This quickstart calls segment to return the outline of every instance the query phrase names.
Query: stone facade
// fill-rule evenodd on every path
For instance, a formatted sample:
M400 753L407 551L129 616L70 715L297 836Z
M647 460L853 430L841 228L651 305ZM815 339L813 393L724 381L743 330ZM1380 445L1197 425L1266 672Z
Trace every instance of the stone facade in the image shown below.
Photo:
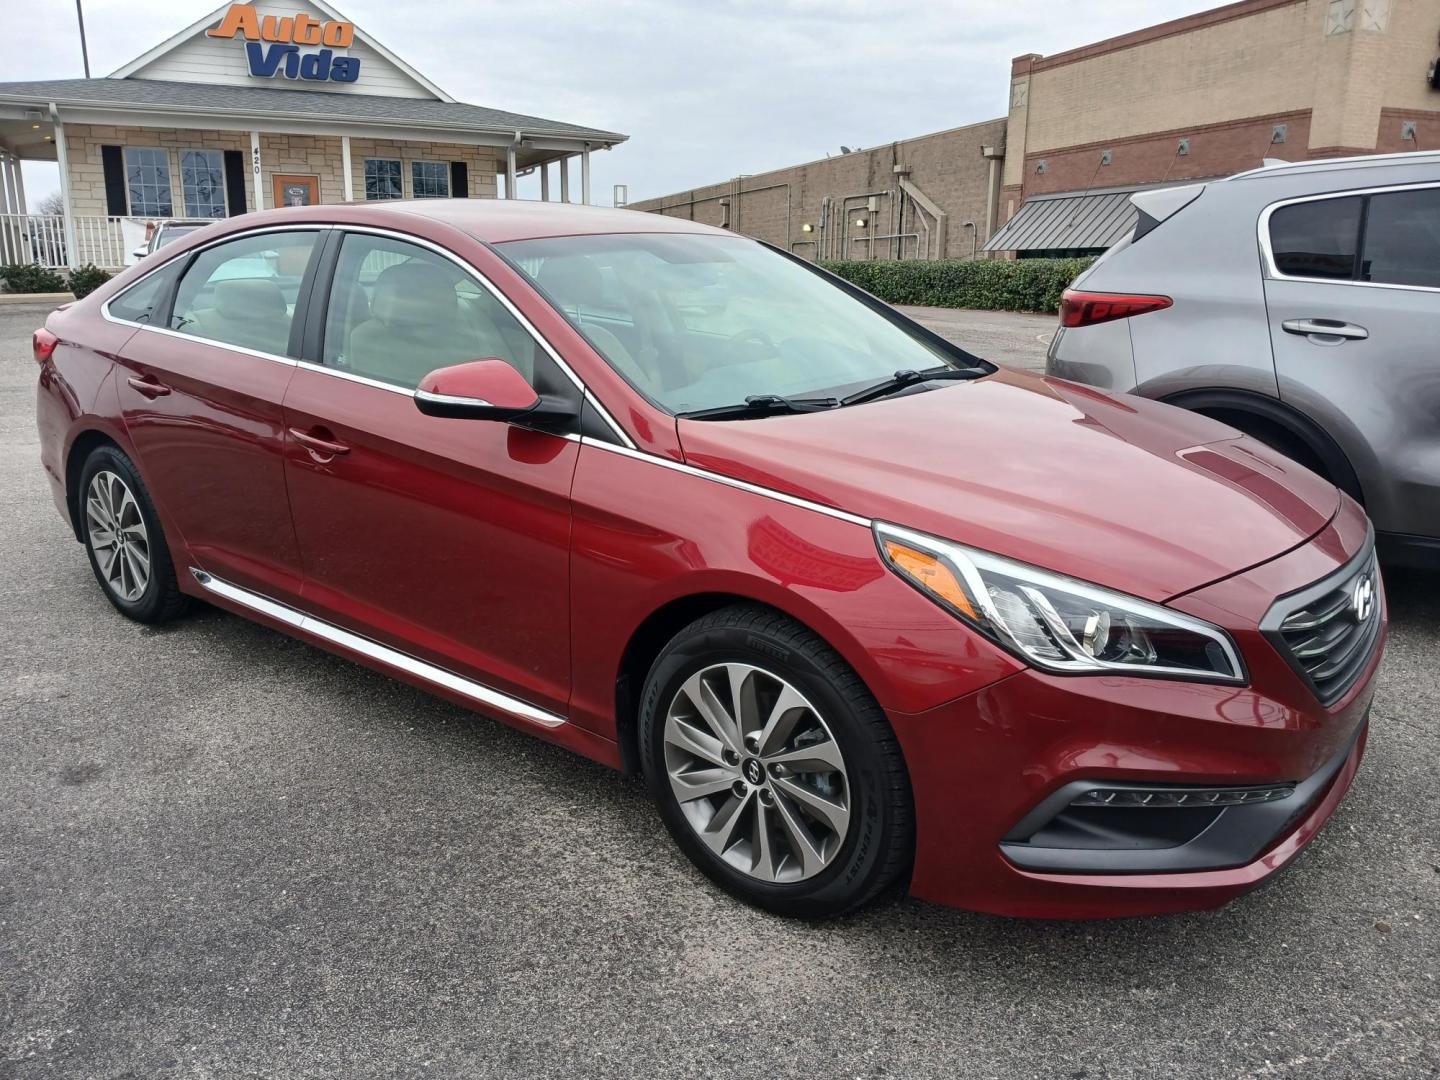
M106 216L107 206L101 147L107 145L159 147L169 150L170 178L175 217L185 216L181 193L180 152L187 149L238 150L244 155L246 166L246 205L251 211L257 207L254 179L249 167L250 141L249 132L66 124L65 133L72 212L78 216ZM266 207L273 206L273 178L277 175L313 176L318 178L321 204L344 202L342 139L337 136L262 133L260 140L262 167L261 182ZM351 139L352 181L355 200L364 199L364 159L369 158L401 159L406 196L412 195L409 164L412 160L466 161L470 197L497 197L497 156L495 148L424 141L382 142L357 137Z

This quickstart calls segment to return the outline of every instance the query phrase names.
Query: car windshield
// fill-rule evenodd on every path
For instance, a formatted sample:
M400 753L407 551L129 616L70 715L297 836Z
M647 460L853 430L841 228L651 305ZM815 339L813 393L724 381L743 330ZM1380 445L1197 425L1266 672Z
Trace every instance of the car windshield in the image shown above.
M506 242L500 249L549 296L612 366L651 401L677 415L742 405L749 399L840 398L907 372L989 367L959 349L920 336L803 265L747 238L696 234L606 234Z
M156 237L155 246L157 250L203 227L199 225L187 225L183 226L163 226Z

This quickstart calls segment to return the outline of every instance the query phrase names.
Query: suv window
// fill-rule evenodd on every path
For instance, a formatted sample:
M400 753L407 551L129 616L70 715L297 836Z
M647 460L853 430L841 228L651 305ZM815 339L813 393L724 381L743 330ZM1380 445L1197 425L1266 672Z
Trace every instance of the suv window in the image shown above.
M534 385L537 342L495 297L455 263L421 246L386 237L354 233L344 236L325 317L324 364L411 390L432 370L477 359L497 357L511 364Z
M280 356L290 355L291 326L300 286L320 233L312 231L284 231L243 237L202 250L194 257L180 280L171 317L171 328L197 337Z
M1293 204L1281 207L1271 215L1269 225L1271 245L1277 271L1288 276L1350 280L1354 275L1363 200L1358 195Z
M1375 194L1370 197L1366 220L1361 280L1382 283L1440 288L1440 188Z
M112 317L138 323L149 323L158 303L162 302L176 278L185 259L181 258L158 270L123 291L109 301L109 311Z

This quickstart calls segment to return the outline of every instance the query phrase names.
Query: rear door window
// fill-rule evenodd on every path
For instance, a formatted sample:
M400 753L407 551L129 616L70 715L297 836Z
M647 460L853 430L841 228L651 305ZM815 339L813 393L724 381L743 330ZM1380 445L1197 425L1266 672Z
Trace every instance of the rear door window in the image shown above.
M171 329L200 338L278 356L291 356L290 341L294 312L304 274L315 249L318 231L285 231L247 236L206 248L196 255L179 282L171 317Z
M1276 269L1283 275L1296 277L1350 280L1355 274L1363 199L1356 196L1297 203L1280 207L1272 213L1269 223L1270 240Z
M1370 197L1365 230L1361 280L1379 283L1440 288L1440 188L1379 193Z

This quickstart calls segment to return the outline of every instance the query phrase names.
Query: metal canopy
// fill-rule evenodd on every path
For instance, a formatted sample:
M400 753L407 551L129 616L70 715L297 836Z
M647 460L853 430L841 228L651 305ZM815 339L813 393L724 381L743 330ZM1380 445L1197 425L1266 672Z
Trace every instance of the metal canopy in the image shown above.
M1091 192L1072 192L1035 196L1027 200L1016 214L985 246L986 251L1015 251L1105 249L1120 241L1135 225L1138 215L1129 197L1142 188L1138 187Z

